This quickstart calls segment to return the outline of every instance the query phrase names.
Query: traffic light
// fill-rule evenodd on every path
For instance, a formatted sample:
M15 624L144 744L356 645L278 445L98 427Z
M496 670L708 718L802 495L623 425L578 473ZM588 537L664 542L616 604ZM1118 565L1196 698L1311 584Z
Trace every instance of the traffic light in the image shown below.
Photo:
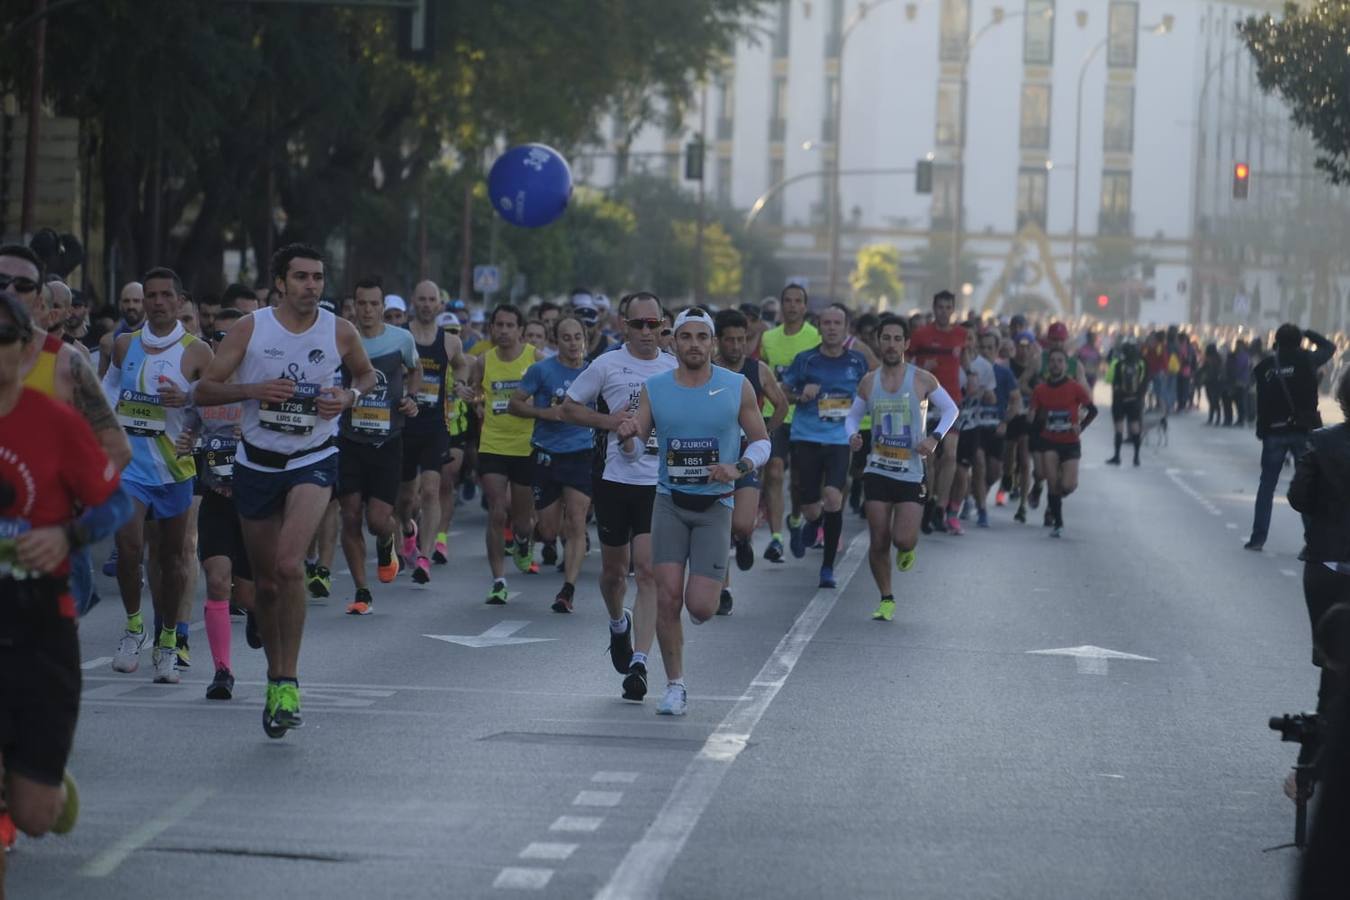
M685 181L702 181L704 170L704 145L701 139L689 142L686 146L686 152Z
M917 160L915 172L915 192L920 195L931 194L933 181L933 161L926 159Z
M1233 177L1233 199L1244 199L1248 198L1249 188L1250 168L1245 162L1238 162L1234 164Z
M1109 307L1110 301L1109 295L1102 294L1097 297L1097 306L1101 309L1105 309Z
M411 5L400 9L398 15L397 56L403 60L419 62L429 62L434 59L436 47L434 38L437 0L412 0Z

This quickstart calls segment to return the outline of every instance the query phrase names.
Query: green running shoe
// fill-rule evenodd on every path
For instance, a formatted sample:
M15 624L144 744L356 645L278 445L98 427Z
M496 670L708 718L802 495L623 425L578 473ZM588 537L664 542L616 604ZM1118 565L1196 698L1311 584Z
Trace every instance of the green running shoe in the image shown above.
M906 572L912 569L915 563L916 557L916 551L912 549L907 551L897 551L896 558L896 563L897 569L901 572Z
M277 722L276 717L279 707L280 685L269 680L267 687L266 698L263 713L263 728L265 733L269 738L278 739L284 736L287 730L285 726Z
M884 621L889 622L893 620L896 603L893 599L883 599L879 604L877 608L872 615L872 619L876 621Z
M303 726L303 720L300 714L300 697L298 685L292 682L283 682L277 686L277 706L273 719L275 723L286 729L295 729Z
M331 590L331 574L328 568L321 565L315 565L307 581L307 589L312 599L321 599L329 597Z
M507 583L503 580L496 580L487 596L486 604L493 605L503 605L507 603L508 599Z
M518 570L523 574L529 574L533 560L533 552L531 544L528 540L523 542L517 541L513 541L511 554L513 562Z
M79 810L79 796L76 783L69 771L65 771L63 775L63 782L66 792L65 804L49 831L55 834L65 834L72 830L78 818Z

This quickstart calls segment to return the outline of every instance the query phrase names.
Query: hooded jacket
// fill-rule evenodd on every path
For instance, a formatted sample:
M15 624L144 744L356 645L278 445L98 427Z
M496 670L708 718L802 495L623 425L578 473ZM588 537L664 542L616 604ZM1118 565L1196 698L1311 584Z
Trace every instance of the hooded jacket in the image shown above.
M1288 500L1292 508L1303 514L1305 525L1305 546L1299 558L1309 562L1350 562L1350 427L1343 423L1313 431L1309 436L1309 450L1298 460L1288 493Z

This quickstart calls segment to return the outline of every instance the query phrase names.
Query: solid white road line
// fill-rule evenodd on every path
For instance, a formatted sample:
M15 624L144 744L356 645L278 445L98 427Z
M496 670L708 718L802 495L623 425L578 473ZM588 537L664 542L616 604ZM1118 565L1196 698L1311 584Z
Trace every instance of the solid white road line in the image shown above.
M668 873L731 766L748 743L751 734L799 661L800 657L851 582L865 556L868 534L865 530L850 541L838 573L838 589L819 589L752 681L746 698L733 707L689 764L644 836L632 846L605 886L595 896L601 900L644 900L657 897Z
M176 800L165 814L152 819L129 833L83 867L78 874L85 877L104 877L114 872L129 855L144 846L160 834L195 810L215 793L213 789L197 788Z

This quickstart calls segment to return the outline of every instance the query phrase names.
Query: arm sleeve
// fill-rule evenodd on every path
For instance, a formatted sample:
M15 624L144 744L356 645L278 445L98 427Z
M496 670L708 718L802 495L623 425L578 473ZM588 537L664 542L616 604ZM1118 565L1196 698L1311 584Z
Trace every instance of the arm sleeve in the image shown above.
M115 409L119 397L122 374L120 367L113 362L110 354L109 365L102 381L102 389L110 405Z
M772 445L769 440L758 440L749 444L741 458L749 459L757 470L767 463L771 455Z
M936 429L938 437L944 437L957 420L959 412L957 405L945 389L939 385L929 396L930 400L937 405L941 417Z
M112 535L131 517L133 510L132 498L118 482L113 491L103 503L88 507L77 521L74 530L77 541L82 546L88 546Z
M415 340L410 332L408 332L402 342L401 353L404 366L408 369L414 369L417 367L419 360L416 350Z
M867 401L860 396L855 395L851 406L845 420L845 433L850 439L854 434L859 432L862 420L867 415Z
M593 405L599 396L604 377L602 362L598 359L585 368L573 382L566 392L566 397L586 406Z

